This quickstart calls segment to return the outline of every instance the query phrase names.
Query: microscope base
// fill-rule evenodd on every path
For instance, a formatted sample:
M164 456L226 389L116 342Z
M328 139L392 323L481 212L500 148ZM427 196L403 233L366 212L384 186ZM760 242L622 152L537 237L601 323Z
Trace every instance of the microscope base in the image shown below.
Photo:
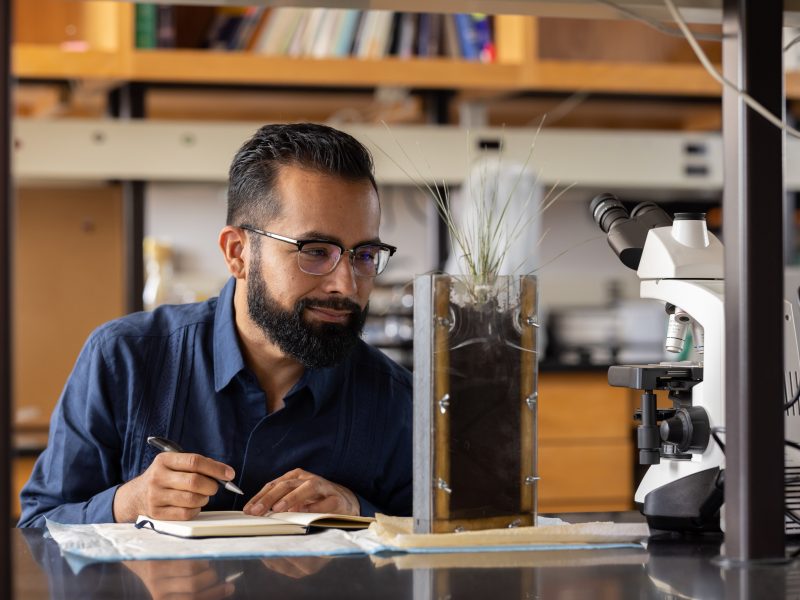
M637 503L637 507L646 518L651 529L685 532L720 532L720 508L723 502L723 492L719 467L714 467L676 480L654 489L645 496L644 503Z

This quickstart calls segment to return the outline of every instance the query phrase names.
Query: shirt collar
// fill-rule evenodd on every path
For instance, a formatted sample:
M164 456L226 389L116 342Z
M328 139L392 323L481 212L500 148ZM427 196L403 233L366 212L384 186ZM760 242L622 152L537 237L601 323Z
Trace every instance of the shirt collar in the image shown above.
M214 355L215 391L220 392L241 371L246 367L240 348L235 323L233 301L236 279L231 277L219 294L215 315L213 351ZM337 365L329 368L306 369L303 375L287 395L287 399L307 387L311 394L314 408L314 416L341 389L345 373L354 353L358 352L357 346L347 358Z
M245 366L244 359L241 352L235 324L233 302L236 280L232 276L221 291L217 301L215 316L213 352L215 387L216 392L221 391Z

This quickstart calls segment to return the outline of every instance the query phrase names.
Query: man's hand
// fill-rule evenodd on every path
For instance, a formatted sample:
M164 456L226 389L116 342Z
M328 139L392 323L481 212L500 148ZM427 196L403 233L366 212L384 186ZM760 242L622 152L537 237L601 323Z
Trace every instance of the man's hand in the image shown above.
M154 600L219 600L232 596L236 590L235 584L228 581L222 581L210 561L188 560L148 561L134 560L122 562L126 567L140 578Z
M193 518L217 491L220 484L214 479L230 480L234 478L235 472L231 467L198 454L171 452L164 452L157 455L148 469L138 477L119 487L114 497L113 506L115 522L133 522L139 514L166 520L187 520Z
M295 469L266 484L244 507L244 513L254 515L262 515L270 511L279 512L310 512L360 515L360 504L354 493L344 487L301 469Z

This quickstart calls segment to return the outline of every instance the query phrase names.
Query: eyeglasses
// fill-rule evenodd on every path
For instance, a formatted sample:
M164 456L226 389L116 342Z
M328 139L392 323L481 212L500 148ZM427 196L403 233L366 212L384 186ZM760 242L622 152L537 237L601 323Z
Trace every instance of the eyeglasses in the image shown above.
M361 277L373 278L383 272L387 265L390 257L396 252L397 248L388 244L378 243L363 244L347 250L340 244L334 241L313 239L298 240L245 225L239 227L250 232L295 245L297 249L298 267L305 273L313 275L325 275L331 273L337 266L344 253L349 253L352 267L355 274Z

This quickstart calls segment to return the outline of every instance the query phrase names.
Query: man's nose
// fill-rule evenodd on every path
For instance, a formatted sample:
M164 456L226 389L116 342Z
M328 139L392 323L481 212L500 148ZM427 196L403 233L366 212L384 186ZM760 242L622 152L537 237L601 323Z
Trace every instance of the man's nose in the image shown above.
M357 280L351 260L351 254L345 251L342 255L338 263L332 272L328 274L327 279L329 283L326 286L327 291L337 292L347 296L353 296L357 291Z

